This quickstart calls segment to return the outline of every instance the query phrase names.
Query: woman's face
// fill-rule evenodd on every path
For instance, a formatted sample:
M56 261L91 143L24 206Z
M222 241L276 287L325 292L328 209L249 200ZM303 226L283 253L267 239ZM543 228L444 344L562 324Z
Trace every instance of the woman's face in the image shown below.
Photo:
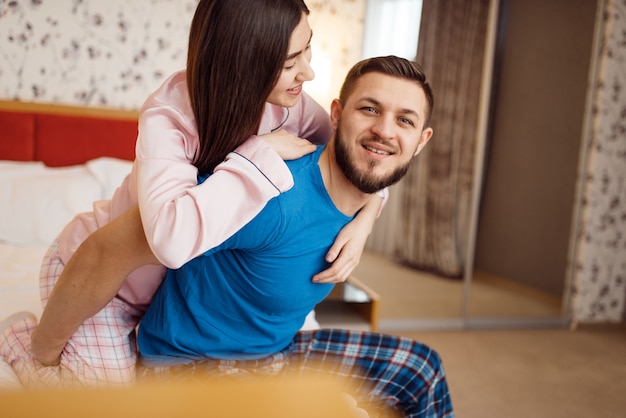
M314 79L314 73L310 65L311 55L311 49L310 44L312 33L306 14L303 13L301 21L292 33L290 40L287 58L282 71L277 82L267 100L270 103L284 107L291 107L296 105L301 96L303 82Z

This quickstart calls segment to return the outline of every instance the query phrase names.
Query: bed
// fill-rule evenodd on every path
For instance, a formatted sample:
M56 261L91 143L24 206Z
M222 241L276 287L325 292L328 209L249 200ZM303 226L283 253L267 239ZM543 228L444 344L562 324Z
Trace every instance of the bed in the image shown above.
M77 213L90 210L93 201L110 197L117 186L130 170L137 132L137 112L0 101L0 254L2 289L0 296L0 319L19 310L29 310L39 315L41 310L38 292L38 280L39 266L47 248L66 223Z
M40 263L50 243L76 213L91 210L92 201L109 198L130 170L133 158L137 133L137 112L6 101L0 101L0 284L0 320L17 311L29 310L39 317L41 313L38 285ZM0 367L0 380L6 371L6 367Z

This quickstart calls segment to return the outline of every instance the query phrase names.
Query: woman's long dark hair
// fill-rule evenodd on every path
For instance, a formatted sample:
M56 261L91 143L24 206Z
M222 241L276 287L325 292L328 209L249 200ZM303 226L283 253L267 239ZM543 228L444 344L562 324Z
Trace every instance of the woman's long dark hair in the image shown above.
M283 68L288 51L291 34L301 20L303 12L308 15L309 11L303 0L200 0L193 19L190 30L187 64L187 84L199 136L199 149L194 162L200 174L210 173L233 150L251 136L257 133L265 103Z

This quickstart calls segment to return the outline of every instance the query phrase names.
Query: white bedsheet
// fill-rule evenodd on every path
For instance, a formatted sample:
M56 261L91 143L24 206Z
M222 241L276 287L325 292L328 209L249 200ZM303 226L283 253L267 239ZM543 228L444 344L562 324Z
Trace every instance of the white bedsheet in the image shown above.
M29 311L33 313L39 318L42 310L40 300L38 281L41 262L48 248L42 245L34 246L19 246L0 243L0 320L1 320L18 311ZM14 390L22 387L9 365L0 360L0 390Z
M91 210L93 200L108 199L130 170L132 162L108 157L101 157L80 165L65 167L47 167L40 162L26 161L0 161L0 321L17 311L30 311L39 318L42 312L39 294L38 280L41 263L49 245L63 228L77 213ZM0 387L3 387L2 377L6 375L7 367L0 363Z
M43 245L35 246L18 246L0 243L0 319L3 319L16 312L25 310L34 313L38 318L42 312L38 286L40 266L48 247Z

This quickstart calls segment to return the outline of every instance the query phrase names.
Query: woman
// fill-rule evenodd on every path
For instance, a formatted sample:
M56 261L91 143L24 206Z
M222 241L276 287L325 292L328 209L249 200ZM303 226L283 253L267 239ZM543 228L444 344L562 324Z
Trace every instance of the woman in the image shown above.
M306 18L308 10L302 0L200 0L192 22L186 72L175 73L147 100L140 112L137 155L132 171L110 201L94 203L94 212L80 215L65 228L43 262L40 281L45 308L38 329L33 318L23 317L1 335L0 352L27 385L94 385L125 384L134 381L136 356L134 330L162 279L165 266L175 268L224 240L245 224L274 196L291 187L292 179L286 166L268 144L276 146L285 158L294 158L312 150L313 145L296 137L304 137L319 144L330 137L330 126L325 112L301 91L302 83L314 77L309 65L311 31ZM381 203L373 202L348 238L338 237L339 247L352 240L359 256ZM95 259L79 255L93 247L105 250ZM210 180L197 187L198 175L212 173ZM94 263L85 276L81 263ZM36 361L29 355L32 334L32 353L44 363ZM283 146L292 141L296 146ZM84 241L94 231L92 239Z

